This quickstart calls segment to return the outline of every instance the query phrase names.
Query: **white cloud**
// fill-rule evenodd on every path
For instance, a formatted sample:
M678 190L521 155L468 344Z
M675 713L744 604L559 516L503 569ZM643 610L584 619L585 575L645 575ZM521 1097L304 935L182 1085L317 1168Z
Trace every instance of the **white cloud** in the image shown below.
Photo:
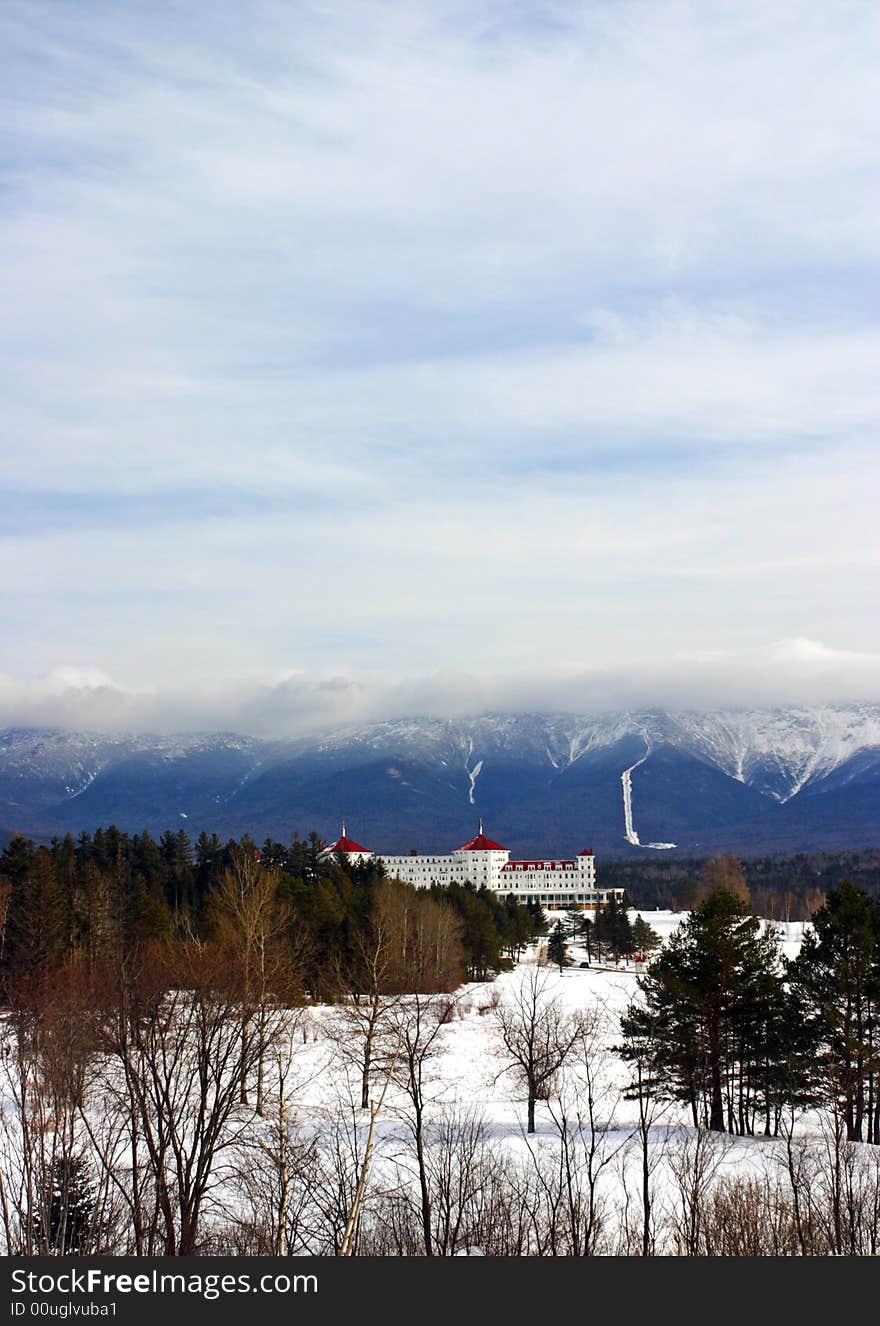
M615 709L662 706L687 709L880 700L880 655L834 650L819 642L798 638L738 652L656 659L648 669L640 659L616 668L570 668L491 675L447 670L424 676L397 679L304 673L220 684L210 679L197 686L126 690L89 668L70 667L65 685L58 672L44 678L24 681L0 674L0 727L30 725L104 731L182 732L220 730L273 738L304 736L346 725L425 715L451 717L497 711L595 714Z

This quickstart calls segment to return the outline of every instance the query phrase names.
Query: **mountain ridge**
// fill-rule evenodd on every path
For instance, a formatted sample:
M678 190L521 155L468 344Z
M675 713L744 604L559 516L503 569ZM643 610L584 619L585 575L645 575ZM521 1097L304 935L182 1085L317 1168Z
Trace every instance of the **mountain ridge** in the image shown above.
M868 703L702 711L647 708L598 715L489 713L472 718L415 717L341 727L315 736L269 740L230 732L160 735L69 732L60 729L10 728L0 731L0 827L40 835L89 829L112 822L131 831L175 827L287 839L295 831L334 836L342 815L375 850L442 849L482 814L514 849L539 853L576 850L585 844L612 855L698 850L783 851L880 845L880 704Z

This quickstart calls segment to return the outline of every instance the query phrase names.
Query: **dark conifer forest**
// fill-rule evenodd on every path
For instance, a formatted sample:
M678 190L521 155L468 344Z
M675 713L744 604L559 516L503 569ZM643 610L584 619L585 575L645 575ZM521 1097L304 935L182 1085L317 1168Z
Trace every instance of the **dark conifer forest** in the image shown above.
M455 884L421 891L387 877L381 861L350 863L344 854L327 856L316 833L286 845L267 839L260 848L247 837L225 842L203 833L193 846L184 831L166 832L157 841L147 833L128 835L112 827L38 846L20 836L12 839L0 856L0 904L2 908L2 970L7 998L29 986L52 981L67 963L92 972L155 946L171 946L189 941L216 945L230 924L229 879L239 878L251 886L256 879L271 896L275 942L295 955L298 988L304 998L333 997L340 971L349 969L373 922L380 898L385 906L393 893L401 909L442 918L449 932L444 962L431 979L435 989L450 989L465 979L484 980L501 970L546 928L540 909L523 906L483 888Z

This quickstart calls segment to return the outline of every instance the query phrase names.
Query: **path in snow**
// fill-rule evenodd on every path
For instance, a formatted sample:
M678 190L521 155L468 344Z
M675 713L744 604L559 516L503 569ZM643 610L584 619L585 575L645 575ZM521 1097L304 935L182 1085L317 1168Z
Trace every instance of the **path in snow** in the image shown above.
M631 845L640 846L640 839L634 828L632 810L632 787L631 776L634 770L641 766L647 759L651 752L651 747L646 736L644 738L646 747L645 754L635 763L624 771L621 776L622 781L625 828L625 838Z
M653 749L647 735L643 733L646 748L645 753L640 759L622 773L621 778L623 794L625 829L626 840L633 846L642 846L655 850L668 850L676 847L676 843L654 842L642 845L633 824L632 803L632 773L647 760Z

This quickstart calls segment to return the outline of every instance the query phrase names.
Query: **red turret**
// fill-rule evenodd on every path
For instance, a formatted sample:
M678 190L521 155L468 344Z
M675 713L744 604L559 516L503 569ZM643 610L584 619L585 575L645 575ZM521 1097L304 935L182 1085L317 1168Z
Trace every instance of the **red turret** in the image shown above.
M354 853L371 854L370 850L358 844L354 840L344 835L339 838L326 849L329 852L334 852L342 851L348 853Z
M483 832L482 820L480 820L478 834L471 840L454 849L454 851L507 851L507 849L497 842L486 837Z
M337 840L324 849L322 856L328 856L340 852L350 855L372 856L373 852L347 836L344 820L341 827L341 835Z

